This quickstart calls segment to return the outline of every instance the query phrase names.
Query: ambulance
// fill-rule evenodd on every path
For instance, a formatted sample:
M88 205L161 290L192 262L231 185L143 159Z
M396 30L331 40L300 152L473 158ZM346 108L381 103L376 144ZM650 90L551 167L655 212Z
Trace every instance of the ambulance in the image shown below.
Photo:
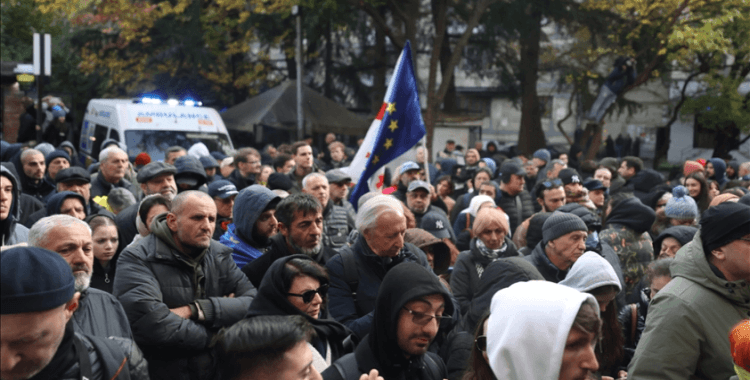
M165 153L171 146L181 146L187 149L197 142L203 142L210 151L219 151L229 155L233 150L233 145L227 130L218 112L210 107L202 107L200 102L189 100L180 101L172 99L166 101L153 97L146 97L138 99L93 99L89 101L83 121L79 146L80 158L83 164L87 166L98 161L102 143L107 140L117 141L126 150L131 163L140 152L147 152L153 161L162 161L165 157Z

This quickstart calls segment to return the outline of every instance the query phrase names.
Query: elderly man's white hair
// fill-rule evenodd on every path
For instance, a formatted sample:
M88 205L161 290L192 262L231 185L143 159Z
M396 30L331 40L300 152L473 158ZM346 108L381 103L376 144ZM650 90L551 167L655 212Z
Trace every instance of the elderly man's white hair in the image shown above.
M318 172L314 172L307 175L303 178L302 185L303 188L307 188L308 183L311 179L321 177L326 180L326 183L328 183L327 178L324 174Z
M61 227L67 229L74 225L79 224L85 226L90 234L91 232L90 226L85 222L77 218L64 214L58 214L46 217L34 223L28 233L28 245L34 247L46 248L46 246L49 242L47 236L54 227Z
M394 197L385 195L377 195L364 203L358 212L355 224L358 231L362 233L370 228L377 227L377 221L380 216L389 213L394 213L403 218L404 216L402 203Z
M126 152L115 145L111 145L105 149L100 152L99 157L99 161L100 163L104 163L108 160L110 155L115 152L120 152L128 154Z

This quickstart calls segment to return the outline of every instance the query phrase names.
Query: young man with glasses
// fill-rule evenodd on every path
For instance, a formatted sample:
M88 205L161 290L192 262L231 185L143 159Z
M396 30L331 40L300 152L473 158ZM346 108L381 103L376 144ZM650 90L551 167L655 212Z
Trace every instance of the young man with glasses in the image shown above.
M380 287L373 316L373 322L368 335L359 343L354 353L346 355L337 361L322 374L326 380L356 380L375 368L384 379L406 379L439 380L447 378L447 371L443 360L436 354L428 352L428 348L436 336L444 320L450 319L454 309L450 295L433 273L417 263L404 263L393 268L386 274Z
M231 173L227 179L233 183L239 191L254 184L256 180L255 177L261 173L261 155L255 148L243 148L238 150L234 157L234 162L236 169Z

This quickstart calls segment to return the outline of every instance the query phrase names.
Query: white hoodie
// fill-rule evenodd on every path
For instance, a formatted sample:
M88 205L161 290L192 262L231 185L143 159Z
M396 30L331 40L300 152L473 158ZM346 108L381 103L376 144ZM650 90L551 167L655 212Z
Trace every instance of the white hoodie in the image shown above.
M492 298L487 335L487 353L491 367L497 379L510 380L558 380L567 338L579 309L584 302L590 303L598 313L599 308L596 300L593 296L565 286L545 281L531 281L517 283L496 293Z

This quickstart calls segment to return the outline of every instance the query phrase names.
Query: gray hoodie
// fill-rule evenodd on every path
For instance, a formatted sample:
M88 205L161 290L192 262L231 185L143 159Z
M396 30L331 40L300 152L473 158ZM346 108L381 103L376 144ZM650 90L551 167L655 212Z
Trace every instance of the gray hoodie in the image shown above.
M20 195L21 193L17 178L8 170L4 166L0 166L0 175L7 178L12 182L13 188L13 197L10 210L7 218L0 221L0 245L12 245L27 242L28 238L28 229L22 225L17 223L20 217L20 213L21 209L20 204Z

